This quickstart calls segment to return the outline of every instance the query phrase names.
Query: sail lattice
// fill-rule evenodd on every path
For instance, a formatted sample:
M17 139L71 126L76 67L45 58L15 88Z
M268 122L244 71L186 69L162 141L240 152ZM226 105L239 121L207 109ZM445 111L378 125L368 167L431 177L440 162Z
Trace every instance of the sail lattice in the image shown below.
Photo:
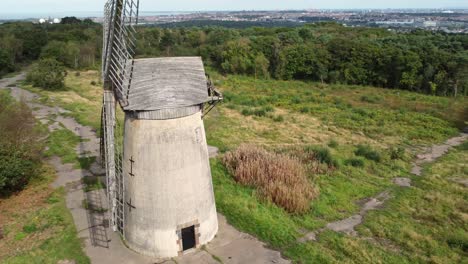
M105 4L104 19L104 39L102 72L105 85L111 86L119 103L123 107L128 104L127 100L132 79L133 65L133 59L135 54L136 44L136 31L135 27L138 23L138 16L139 0L110 0Z

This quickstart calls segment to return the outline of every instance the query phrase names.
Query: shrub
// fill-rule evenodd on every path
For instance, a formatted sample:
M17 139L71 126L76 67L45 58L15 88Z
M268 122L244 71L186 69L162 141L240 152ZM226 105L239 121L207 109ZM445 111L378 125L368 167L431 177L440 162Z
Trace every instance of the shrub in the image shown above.
M300 112L305 114L306 113L310 113L310 111L311 111L309 107L302 107L300 110Z
M347 160L343 163L347 166L360 167L364 167L365 163L365 161L361 158L352 158Z
M371 148L369 145L358 145L356 152L355 150L355 155L360 156L372 161L379 162L381 161L381 154Z
M298 214L307 212L310 208L311 201L317 196L317 192L306 176L304 167L298 160L286 155L282 154L271 153L260 147L249 145L242 145L237 150L227 153L223 159L223 163L233 175L236 181L244 185L251 186L257 189L262 197L285 209L288 213Z
M283 122L284 121L284 117L281 115L277 115L279 116L275 116L273 119L274 122Z
M27 81L36 87L40 87L49 90L56 90L64 88L64 82L66 74L66 71L62 64L54 59L49 58L45 59L42 59L37 63L33 66L32 70L28 73L27 77Z
M361 97L361 101L363 102L372 103L374 104L379 102L383 100L382 99L380 96L374 95L365 95Z
M329 147L332 148L337 148L339 145L337 141L332 139L328 144Z
M252 110L248 109L243 109L241 113L243 114L241 115L247 116L251 116L253 114Z
M327 164L329 167L333 167L338 168L339 166L339 161L335 158L332 155L329 149L325 147L317 146L308 146L305 148L305 152L314 156L312 157L317 160L321 163Z
M4 196L22 189L35 174L39 167L42 147L41 140L41 134L36 128L36 121L28 108L25 104L13 102L10 96L3 92L0 92L0 194Z
M401 147L396 147L398 148L391 148L390 151L390 156L392 160L404 160L406 155L406 153L405 149Z
M466 150L464 151L468 150L468 141L466 142L465 142L458 147L460 150Z
M80 77L81 75L81 73L79 72L75 72L75 77Z
M91 85L96 86L97 86L97 82L95 81L91 81Z

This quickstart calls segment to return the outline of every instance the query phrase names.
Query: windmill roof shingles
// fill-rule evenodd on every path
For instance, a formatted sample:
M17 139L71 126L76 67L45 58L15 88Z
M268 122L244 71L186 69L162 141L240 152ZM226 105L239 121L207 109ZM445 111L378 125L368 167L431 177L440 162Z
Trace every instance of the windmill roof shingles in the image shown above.
M178 108L199 105L208 101L208 96L207 81L203 63L201 57L162 57L164 58L136 59L134 62L134 69L128 97L128 105L124 107L124 110L131 111L149 111Z

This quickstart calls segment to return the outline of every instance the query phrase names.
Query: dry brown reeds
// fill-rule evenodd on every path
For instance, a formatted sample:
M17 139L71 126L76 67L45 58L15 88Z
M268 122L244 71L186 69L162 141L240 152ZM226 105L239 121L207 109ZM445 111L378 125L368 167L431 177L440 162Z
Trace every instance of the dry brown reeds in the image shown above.
M226 154L223 159L223 163L234 176L235 180L244 185L255 187L259 192L262 197L270 201L283 208L290 213L299 214L307 212L310 208L311 200L315 198L318 193L306 176L305 169L299 160L284 154L271 153L260 147L251 145L241 145L239 148Z

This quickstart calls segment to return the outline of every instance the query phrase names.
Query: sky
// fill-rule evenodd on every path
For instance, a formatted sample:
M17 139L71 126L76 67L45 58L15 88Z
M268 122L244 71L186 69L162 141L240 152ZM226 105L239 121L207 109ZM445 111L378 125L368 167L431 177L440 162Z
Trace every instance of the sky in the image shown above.
M462 7L468 8L468 0L172 0L168 1L154 0L140 0L140 10L145 11L197 11L230 10L267 10L290 9L345 9L368 8L439 8ZM1 7L0 13L45 13L80 11L84 12L97 11L101 11L106 0L0 0Z

